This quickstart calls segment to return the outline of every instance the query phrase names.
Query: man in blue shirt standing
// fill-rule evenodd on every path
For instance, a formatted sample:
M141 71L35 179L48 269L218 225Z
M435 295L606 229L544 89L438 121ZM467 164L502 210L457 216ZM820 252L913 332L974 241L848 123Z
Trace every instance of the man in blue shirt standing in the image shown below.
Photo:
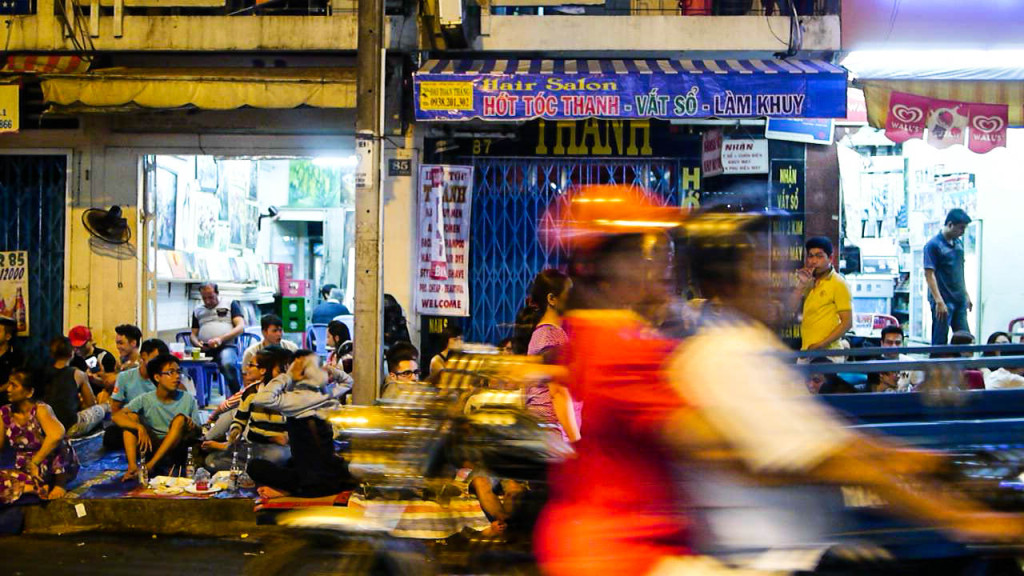
M964 276L964 250L962 238L971 219L964 210L956 208L949 211L943 228L940 233L927 242L923 251L923 264L932 314L932 345L945 345L948 341L949 330L970 332L966 314L973 309L973 304L967 292Z
M159 355L147 364L147 371L157 388L135 398L113 416L114 423L123 429L125 449L128 467L123 479L128 480L139 476L138 459L139 453L151 453L150 459L142 463L150 473L167 457L169 464L183 464L189 443L197 437L202 424L195 397L179 387L182 373L178 359L172 355Z

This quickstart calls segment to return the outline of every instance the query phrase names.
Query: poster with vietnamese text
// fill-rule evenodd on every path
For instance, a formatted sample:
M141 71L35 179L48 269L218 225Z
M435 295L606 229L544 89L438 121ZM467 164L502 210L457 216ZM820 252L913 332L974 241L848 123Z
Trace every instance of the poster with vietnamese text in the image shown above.
M473 168L466 166L425 165L420 168L418 204L418 233L417 252L418 270L416 284L416 308L418 313L427 315L469 317L469 284L468 280L470 231L473 177Z

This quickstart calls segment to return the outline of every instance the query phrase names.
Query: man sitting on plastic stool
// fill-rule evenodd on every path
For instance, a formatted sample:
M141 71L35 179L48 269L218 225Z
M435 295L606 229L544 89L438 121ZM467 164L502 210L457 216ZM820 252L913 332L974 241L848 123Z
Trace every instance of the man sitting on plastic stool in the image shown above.
M199 347L216 362L227 386L232 394L239 391L240 384L237 366L239 353L235 343L236 339L245 330L245 322L240 305L234 301L221 299L217 283L206 283L199 288L203 303L193 311L191 326L192 333L191 340L193 345Z

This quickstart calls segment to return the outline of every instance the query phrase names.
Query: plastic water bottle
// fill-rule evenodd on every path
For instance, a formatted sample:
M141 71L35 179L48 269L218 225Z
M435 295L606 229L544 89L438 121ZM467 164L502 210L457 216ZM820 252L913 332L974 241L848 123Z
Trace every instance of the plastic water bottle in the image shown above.
M186 464L185 475L188 478L194 478L196 472L195 468L193 452L193 448L189 445L187 452Z
M208 491L210 487L211 475L205 468L200 467L196 472L194 477L195 487L195 491L204 492Z
M139 484L144 487L148 487L149 483L148 470L144 464L139 467L138 476Z
M232 448L232 457L229 474L228 487L228 491L234 491L237 486L237 482L240 471L239 460L239 453L238 446L236 443Z
M238 475L237 484L237 488L249 489L254 488L255 484L247 472L248 465L252 460L252 445L246 445L246 451L245 462L242 467L241 473Z

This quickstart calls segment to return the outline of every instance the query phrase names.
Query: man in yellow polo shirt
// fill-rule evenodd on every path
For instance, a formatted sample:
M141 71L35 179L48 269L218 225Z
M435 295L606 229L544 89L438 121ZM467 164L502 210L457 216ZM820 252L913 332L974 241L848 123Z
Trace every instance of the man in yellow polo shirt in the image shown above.
M840 341L843 336L852 326L852 302L849 288L844 278L833 269L831 261L834 246L827 237L812 237L805 243L805 259L806 267L798 271L798 277L803 300L801 331L803 350L826 349L841 348Z

